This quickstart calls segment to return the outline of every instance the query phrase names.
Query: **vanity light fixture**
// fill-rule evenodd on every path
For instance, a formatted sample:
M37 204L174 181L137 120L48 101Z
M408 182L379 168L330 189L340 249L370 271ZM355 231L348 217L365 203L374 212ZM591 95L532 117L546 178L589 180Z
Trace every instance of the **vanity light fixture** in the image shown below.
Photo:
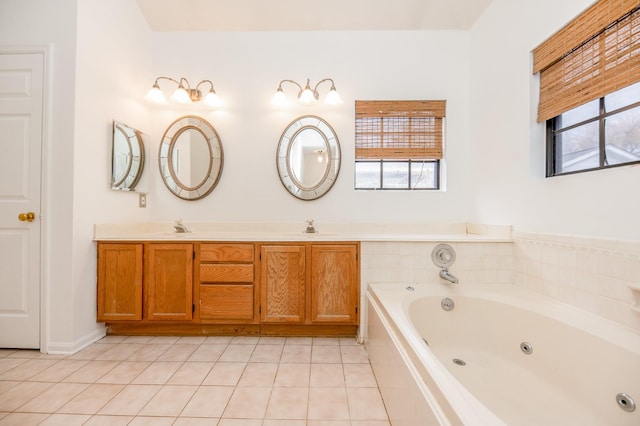
M308 79L304 88L298 83L292 80L286 79L280 82L276 92L271 100L272 105L283 106L287 104L287 99L282 87L283 83L287 82L296 85L299 90L297 97L298 104L299 103L306 106L315 104L319 98L318 87L324 82L331 82L331 87L324 100L325 103L331 105L336 105L342 103L342 101L335 87L334 81L330 78L324 78L317 83L312 90L310 84L310 80Z
M209 80L201 80L193 89L190 85L187 79L182 77L178 80L161 76L156 79L152 87L145 97L153 102L162 104L167 103L166 99L158 84L159 80L169 80L178 85L178 87L171 97L173 101L183 104L194 103L202 101L205 104L211 107L219 107L223 104L214 89L213 83ZM199 87L208 83L211 87L204 97Z

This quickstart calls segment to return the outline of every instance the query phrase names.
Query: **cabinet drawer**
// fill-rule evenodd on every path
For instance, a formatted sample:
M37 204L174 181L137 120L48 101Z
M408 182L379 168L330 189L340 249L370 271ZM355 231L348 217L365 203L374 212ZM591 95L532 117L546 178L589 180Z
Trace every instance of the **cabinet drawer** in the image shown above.
M254 279L254 269L253 264L200 264L200 281L203 282L213 283L217 282L226 283L233 283L237 282L242 283L253 283Z
M205 285L200 287L200 318L207 320L253 320L253 285Z
M202 262L253 262L254 258L254 249L252 244L201 244L200 251L200 258Z

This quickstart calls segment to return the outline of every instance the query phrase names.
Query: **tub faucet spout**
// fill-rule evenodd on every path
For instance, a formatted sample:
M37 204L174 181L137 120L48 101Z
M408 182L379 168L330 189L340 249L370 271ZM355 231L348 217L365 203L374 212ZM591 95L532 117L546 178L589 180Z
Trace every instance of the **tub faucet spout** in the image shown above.
M456 277L452 274L446 268L440 270L439 276L443 279L453 284L457 284L459 281L457 277Z

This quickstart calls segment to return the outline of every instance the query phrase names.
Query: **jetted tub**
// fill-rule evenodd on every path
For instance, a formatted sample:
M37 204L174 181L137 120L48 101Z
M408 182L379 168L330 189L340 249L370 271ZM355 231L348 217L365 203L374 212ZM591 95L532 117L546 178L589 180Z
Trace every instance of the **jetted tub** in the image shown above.
M640 332L532 292L511 286L474 286L438 284L370 284L368 292L368 333L366 347L393 426L416 425L617 425L640 425L640 406Z

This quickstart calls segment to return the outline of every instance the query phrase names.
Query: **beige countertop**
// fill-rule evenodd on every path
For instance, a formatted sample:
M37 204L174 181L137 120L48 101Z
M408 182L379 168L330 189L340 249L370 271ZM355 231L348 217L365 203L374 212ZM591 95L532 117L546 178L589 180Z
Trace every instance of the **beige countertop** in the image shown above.
M486 225L465 223L437 224L422 223L417 224L367 223L348 224L344 223L314 223L317 233L305 233L306 223L233 223L211 222L191 222L183 219L182 223L192 232L184 233L176 233L172 221L110 224L95 224L94 229L94 241L222 241L245 242L351 241L372 242L380 241L417 242L512 242L510 225Z

